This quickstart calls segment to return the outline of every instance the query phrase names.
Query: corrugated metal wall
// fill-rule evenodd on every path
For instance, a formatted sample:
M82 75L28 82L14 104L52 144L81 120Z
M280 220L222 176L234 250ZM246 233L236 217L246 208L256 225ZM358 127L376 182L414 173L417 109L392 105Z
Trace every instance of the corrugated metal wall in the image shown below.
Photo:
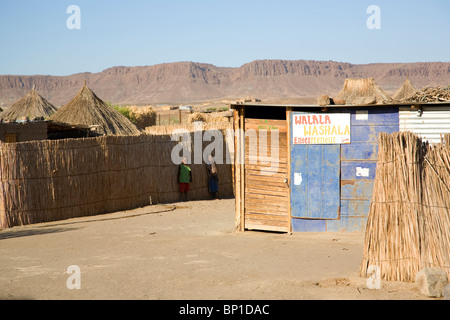
M339 220L327 222L327 231L364 231L372 197L373 185L376 173L376 167L378 155L378 136L380 132L384 132L391 133L399 130L399 120L398 107L388 108L377 108L371 107L365 110L359 109L358 110L352 109L345 111L351 113L351 144L341 145L341 186L340 190L341 194L341 214Z
M321 219L298 219L293 214L292 225L292 231L326 231L335 232L344 231L348 232L359 231L364 231L369 210L375 176L378 151L378 133L383 132L391 133L399 130L399 118L398 107L386 108L380 108L370 107L365 110L357 109L332 109L328 112L351 113L351 143L340 145L340 184L337 191L340 195L340 215L335 219L330 219L325 216ZM294 192L291 195L291 205L296 206L296 198L301 197ZM295 158L301 157L301 153L291 152L291 163L295 163ZM309 157L308 161L322 163L318 153L316 159ZM290 208L293 213L296 209Z
M400 119L400 131L410 131L419 135L423 139L433 144L440 143L441 141L441 134L450 133L450 106L446 105L444 106L423 106L421 114L417 109L412 109L408 107L401 107L399 111Z

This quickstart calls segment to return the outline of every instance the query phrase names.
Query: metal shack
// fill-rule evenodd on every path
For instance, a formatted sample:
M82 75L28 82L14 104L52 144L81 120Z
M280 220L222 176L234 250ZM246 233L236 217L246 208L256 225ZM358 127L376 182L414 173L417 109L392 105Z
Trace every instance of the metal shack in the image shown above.
M344 232L364 231L371 200L376 168L378 145L378 136L380 132L412 131L430 143L440 143L442 134L450 133L450 103L429 103L325 106L305 105L232 104L235 133L235 165L236 229L242 231L247 229L286 232L319 231Z
M236 229L241 231L248 230L259 230L283 232L318 232L322 231L343 232L364 231L371 200L376 169L378 142L378 133L383 132L390 133L398 131L400 127L399 110L400 106L392 104L376 105L344 105L340 106L243 104L234 104L230 106L233 111L235 134L235 163ZM420 113L422 105L402 105L405 119L408 112L415 115Z

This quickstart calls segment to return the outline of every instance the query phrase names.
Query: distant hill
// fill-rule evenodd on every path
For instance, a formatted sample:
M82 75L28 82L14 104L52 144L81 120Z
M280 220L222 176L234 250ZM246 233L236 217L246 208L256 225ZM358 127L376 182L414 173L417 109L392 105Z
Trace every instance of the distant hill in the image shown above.
M54 105L59 106L66 104L75 96L86 80L88 85L103 100L123 104L189 103L225 99L239 99L252 96L263 100L285 100L309 97L317 97L323 94L334 96L340 91L346 78L363 78L372 77L387 92L393 94L408 76L416 88L420 89L425 86L450 85L450 62L353 64L330 61L280 60L258 60L243 65L237 68L219 67L210 64L189 62L181 62L135 67L113 67L98 73L82 73L66 76L35 75L31 76L11 75L0 75L0 107L8 107L32 89L33 84L39 93Z

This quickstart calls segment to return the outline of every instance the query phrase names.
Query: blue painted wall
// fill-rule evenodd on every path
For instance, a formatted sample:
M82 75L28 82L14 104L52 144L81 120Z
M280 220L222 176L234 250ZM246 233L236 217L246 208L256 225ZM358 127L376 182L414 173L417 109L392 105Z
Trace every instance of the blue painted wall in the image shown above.
M295 180L294 173L302 173L302 181L300 185L291 184L291 216L298 218L335 219L339 217L339 199L340 161L340 149L339 145L291 145L291 173L290 182Z
M292 232L316 232L320 231L341 232L347 232L364 231L371 200L375 175L378 150L378 133L383 132L391 133L399 131L399 116L398 107L384 108L368 107L367 109L359 108L331 108L326 112L351 113L351 144L340 145L339 164L340 179L338 184L333 186L336 190L330 193L337 196L332 196L324 202L324 206L334 210L331 202L338 202L339 214L334 216L334 212L312 212L305 216L304 210L297 207L301 205L309 206L301 203L306 201L304 196L299 196L300 190L293 185L293 176L297 169L296 162L299 158L305 157L303 152L312 146L300 146L291 144L291 200ZM323 151L328 149L323 147L321 155L317 152L308 156L309 163L323 164ZM332 176L336 171L334 164L328 167L324 167L325 171L329 170ZM323 183L323 173L319 180L317 176L316 183ZM311 180L315 177L306 172L306 176ZM302 161L302 170L308 169ZM322 186L321 190L326 189Z

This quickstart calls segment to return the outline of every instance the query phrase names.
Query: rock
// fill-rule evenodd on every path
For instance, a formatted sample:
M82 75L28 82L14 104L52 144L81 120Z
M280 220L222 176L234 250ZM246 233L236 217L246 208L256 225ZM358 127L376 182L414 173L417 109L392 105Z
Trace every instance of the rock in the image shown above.
M421 294L431 297L438 297L436 298L442 297L444 288L448 283L448 278L446 273L442 269L436 268L424 268L417 273L415 281L416 282L416 286L419 290Z
M447 284L444 289L443 292L444 301L445 300L450 300L450 284Z
M353 104L359 105L363 105L376 104L377 101L375 96L369 96L367 97L356 97L353 102Z
M340 105L345 105L346 103L346 101L342 99L336 98L331 99L333 100L333 103L331 104Z
M317 100L317 104L320 106L326 106L331 104L331 100L329 96L327 95L321 95Z

